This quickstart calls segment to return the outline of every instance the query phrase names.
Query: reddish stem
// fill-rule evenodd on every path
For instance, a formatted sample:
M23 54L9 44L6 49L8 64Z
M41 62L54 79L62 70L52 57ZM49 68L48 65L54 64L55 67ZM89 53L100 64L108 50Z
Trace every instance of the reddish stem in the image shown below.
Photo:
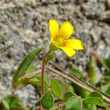
M45 55L42 61L42 96L44 93L44 70L46 62L46 59L48 55L51 51L50 49ZM43 110L43 108L40 102L40 110Z
M43 70L40 69L37 71L24 76L25 78L36 75L37 74L41 72Z
M42 96L44 93L44 69L45 65L43 61L42 66Z
M43 110L43 108L40 102L40 110Z
M44 93L44 66L45 68L46 59L48 55L51 51L50 49L45 55L42 62L42 96Z
M59 108L65 107L66 104L65 104L63 105L62 105L59 107L54 110L56 110L61 109Z

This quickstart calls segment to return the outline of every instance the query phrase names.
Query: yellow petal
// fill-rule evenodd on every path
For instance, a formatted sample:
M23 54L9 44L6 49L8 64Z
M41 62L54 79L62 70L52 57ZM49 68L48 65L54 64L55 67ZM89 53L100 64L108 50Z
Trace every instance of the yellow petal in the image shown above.
M75 50L71 49L73 48L61 47L62 50L70 57L71 57L76 53Z
M83 48L83 44L81 40L75 39L67 39L69 40L65 40L65 45L66 47L75 49L82 50Z
M57 37L59 30L59 26L56 20L52 19L53 20L49 20L49 28L51 36L51 43L54 39L56 35Z
M63 39L68 39L72 34L74 30L74 28L70 22L67 21L63 23L60 29L59 36L61 36L65 38Z

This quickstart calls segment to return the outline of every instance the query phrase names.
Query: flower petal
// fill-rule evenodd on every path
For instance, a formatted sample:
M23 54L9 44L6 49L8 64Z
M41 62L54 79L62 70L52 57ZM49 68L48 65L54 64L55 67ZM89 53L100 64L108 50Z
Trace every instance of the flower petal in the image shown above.
M56 35L58 35L59 30L59 26L56 20L52 19L53 20L49 20L49 28L51 36L51 43L53 41Z
M66 47L80 50L84 49L83 46L83 44L81 40L75 39L67 39L69 40L65 40L65 45Z
M76 53L75 50L74 50L71 48L65 47L61 47L62 50L70 57L71 57Z
M59 36L61 36L65 38L63 39L68 39L72 34L74 30L74 28L70 22L67 21L63 23L60 29Z

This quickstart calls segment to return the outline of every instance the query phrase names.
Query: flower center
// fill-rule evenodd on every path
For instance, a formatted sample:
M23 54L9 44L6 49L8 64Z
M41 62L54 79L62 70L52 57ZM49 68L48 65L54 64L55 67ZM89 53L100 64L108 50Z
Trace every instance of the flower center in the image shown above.
M54 41L54 45L59 48L60 47L64 46L64 38L61 36L56 36L55 40Z

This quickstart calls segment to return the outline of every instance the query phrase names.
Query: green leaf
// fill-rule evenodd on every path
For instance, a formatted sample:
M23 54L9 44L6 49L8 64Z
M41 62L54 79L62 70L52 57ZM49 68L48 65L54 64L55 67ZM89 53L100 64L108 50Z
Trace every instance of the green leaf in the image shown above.
M72 92L68 92L64 94L64 100L65 102L71 97L75 95L75 94L72 93Z
M45 72L44 74L44 80L47 84L48 86L49 82L49 79L47 74ZM39 76L41 80L42 74L40 73L36 75Z
M74 90L75 88L76 93L81 94L79 95L83 98L86 98L88 96L89 92L86 90L76 85L74 85Z
M39 90L40 89L42 85L41 74L40 72L39 74L32 76L28 78L24 78L26 77L19 78L18 82L20 83L18 84L26 85L27 84L38 85L39 86ZM47 74L44 74L44 90L46 91L48 87L49 84L49 80Z
M53 99L53 98L50 92L51 91L49 91L45 93L41 100L41 105L46 109L51 109L49 108L53 107L53 102L54 104Z
M54 45L51 43L50 45L50 49L51 51L55 51L59 49Z
M98 97L103 100L102 95L100 93L96 92L93 92L89 94L88 97Z
M26 74L26 75L37 71L37 68L35 66L31 66L27 69Z
M91 104L93 105L90 105L90 109L88 110L97 110L97 106L95 104Z
M12 108L16 108L21 106L18 102L14 101L10 106Z
M82 99L84 100L82 101L88 104L95 104L101 106L103 106L103 99L100 93L96 92L91 92L93 93L90 93L86 99Z
M108 95L110 95L110 84L105 84L107 85L101 85L101 91L107 94Z
M110 59L104 59L103 61L106 65L107 66L108 66L110 70Z
M26 78L24 77L19 78L18 80L19 84L25 85L26 84L38 85L36 84L40 81L36 78L34 78L35 75L31 76L30 76ZM27 76L29 74L37 71L37 68L35 66L31 66L27 69L26 74ZM40 73L39 72L39 74L40 74Z
M22 103L19 98L15 95L10 95L6 97L2 100L2 103L4 107L5 108L9 110L9 109L18 107L22 107L23 106Z
M59 84L54 80L50 80L50 87L53 94L58 98L59 98L61 94L61 90Z
M23 85L30 84L34 85L38 85L40 92L41 90L42 82L41 77L41 73L38 74L27 78L23 77L19 78L18 83L19 81L19 84ZM47 74L44 74L44 91L46 91L49 85L49 80Z
M106 94L109 95L110 95L110 86L109 86L106 91Z
M71 93L75 92L75 91L72 85L70 84L68 84L69 90L69 92L73 92Z
M78 99L76 98L78 97L72 96L74 97L70 97L66 104L66 109L71 109L74 103L75 104L76 103Z
M101 98L97 97L89 97L85 99L83 99L84 104L85 103L90 104L95 104L101 106L103 106L103 100Z
M39 48L41 49L36 49L30 52L24 59L19 66L17 70L14 75L12 82L13 88L16 88L18 85L18 79L23 76L24 76L26 72L34 60L35 60L36 56L38 56L38 55L41 51L43 48Z
M41 90L42 82L41 77L36 75L36 76L33 77L35 78L40 81L37 82L37 84L38 85L40 92ZM47 91L48 85L44 77L44 91Z
M81 110L82 108L82 102L75 96L71 96L73 97L70 97L66 103L66 109L73 110Z
M105 93L106 93L106 91L109 86L108 84L104 85L101 85L101 91Z
M50 61L51 60L55 57L56 53L52 51L53 52L49 53L48 57L47 55L47 60L45 61Z
M89 67L89 74L90 80L93 84L95 82L96 78L95 65L94 55L93 57L92 55L90 60Z
M82 110L82 102L80 100L76 100L78 101L72 106L71 110Z
M37 85L39 82L40 81L36 78L21 78L18 80L19 84L25 85L28 84Z
M65 94L68 90L66 86L65 82L64 82L60 80L56 80L56 81L60 87L61 91L61 99L63 99L64 92Z
M70 72L80 78L84 78L84 75L78 70L74 68L73 68L69 70Z

